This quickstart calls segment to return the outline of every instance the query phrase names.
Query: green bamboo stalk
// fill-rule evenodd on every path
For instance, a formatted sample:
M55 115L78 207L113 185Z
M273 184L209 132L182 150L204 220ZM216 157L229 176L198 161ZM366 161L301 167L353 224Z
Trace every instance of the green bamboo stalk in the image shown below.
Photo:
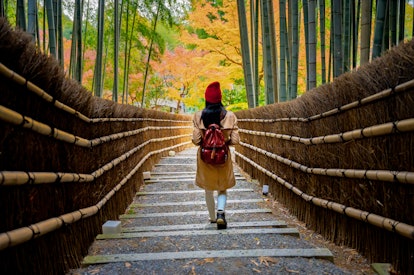
M248 39L247 27L246 12L244 0L237 0L238 6L237 4L238 9L239 21L239 28L241 41L242 59L244 72L245 82L248 104L249 108L253 108L256 107L255 96L254 86L253 79L252 66L250 57L250 53Z
M308 28L309 44L309 57L308 64L309 62L308 69L309 67L308 80L309 85L308 90L315 88L317 86L316 75L316 21L315 23L316 16L315 12L316 6L316 0L309 0L308 3L308 9L309 23Z
M286 2L283 0L279 0L279 11L280 32L280 64L279 66L280 78L279 85L280 83L279 89L280 101L282 102L287 100L286 77Z
M375 24L374 39L372 53L372 59L373 59L380 56L381 54L384 29L386 12L387 4L387 0L377 0L376 19Z
M320 35L321 43L320 41L321 49L321 74L322 84L326 83L326 60L325 53L326 55L325 46L325 0L319 0L319 9L320 17L319 15L320 21Z

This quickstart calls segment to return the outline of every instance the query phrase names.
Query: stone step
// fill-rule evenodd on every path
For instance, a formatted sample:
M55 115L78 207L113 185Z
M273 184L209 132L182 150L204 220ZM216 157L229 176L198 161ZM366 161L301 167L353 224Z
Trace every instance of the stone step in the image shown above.
M325 259L333 262L333 255L328 249L322 248L318 248L314 249L260 249L238 250L220 250L198 251L167 252L157 253L142 253L120 254L102 255L86 256L82 263L84 265L99 264L119 262L149 261L152 260L166 260L189 259L220 258L260 257L297 257L314 258Z
M259 228L237 229L229 228L225 230L191 230L169 231L145 232L128 232L116 234L98 234L96 238L97 240L114 239L146 238L155 237L161 237L182 236L187 237L191 236L222 235L241 235L252 234L256 235L261 234L279 234L288 235L292 236L299 237L299 233L298 229L294 228Z
M154 180L154 179L145 180L145 183L148 184L160 183L167 182L194 182L195 180L195 178L194 177L184 178L180 178L176 177L178 178L172 178L158 179ZM244 179L246 178L242 177L235 176L235 179L238 180L246 180Z
M163 179L168 178L166 179L173 178L186 178L195 177L196 173L195 171L191 171L189 172L185 172L167 173L151 173L151 177L149 180L159 179ZM234 173L235 177L243 177L240 175L241 174L236 172Z
M153 217L161 217L182 216L186 216L186 217L190 216L205 215L209 213L206 211L190 211L188 212L170 212L160 213L138 214L124 214L119 216L120 219L132 219L148 217L150 218ZM226 210L226 213L231 214L235 214L256 213L270 213L273 211L270 209L261 208L257 209L246 209Z
M175 190L167 191L146 191L138 192L137 191L136 196L157 195L174 194L187 194L200 193L204 193L205 191L201 189L199 190L185 190L179 191ZM242 188L236 189L238 188L231 188L233 189L228 189L227 192L254 192L254 189Z
M130 207L135 208L151 207L170 206L174 206L195 205L204 205L206 204L205 200L201 201L190 201L172 202L168 202L148 203L144 204L134 203L131 204ZM227 200L228 205L229 204L246 203L257 203L264 202L264 200L262 199L245 199L243 200Z
M163 157L160 159L188 159L196 161L194 160L196 160L196 156L195 155L191 155L181 156L176 155L176 156Z
M163 270L164 274L188 274L187 263L208 259L223 263L227 266L233 266L233 274L242 269L246 275L246 266L267 257L272 257L278 262L296 262L299 258L316 258L305 260L326 266L327 261L318 261L318 259L333 261L333 254L327 248L317 248L301 239L298 228L291 228L283 221L278 220L271 214L273 210L265 208L266 198L261 195L258 185L247 180L236 165L234 171L237 182L236 186L228 190L229 196L227 202L226 217L229 221L227 230L217 230L217 224L208 223L208 213L203 196L205 191L194 184L196 166L195 149L191 155L178 155L162 158L160 163L156 164L151 172L151 178L146 180L142 190L136 193L136 197L125 213L118 218L122 220L121 234L100 234L96 236L95 246L82 262L83 266L103 264L112 265L111 272L116 268L123 274L132 271L127 269L132 266L141 274L151 273L156 270ZM281 269L267 270L261 269L267 274L277 274ZM219 274L223 272L219 267L210 274Z
M172 166L170 167L185 166L183 167L190 166L196 166L196 163L188 163L190 164L183 163L179 164L163 163L159 163L155 164L155 167L167 167Z
M143 232L150 231L148 232L162 231L185 230L190 228L193 230L217 230L216 224L208 223L202 223L198 224L189 224L171 225L149 226L127 227L121 229L122 233L133 232ZM278 228L288 227L284 221L278 221L272 220L270 221L261 221L239 222L232 222L231 225L232 228L255 227L280 227Z

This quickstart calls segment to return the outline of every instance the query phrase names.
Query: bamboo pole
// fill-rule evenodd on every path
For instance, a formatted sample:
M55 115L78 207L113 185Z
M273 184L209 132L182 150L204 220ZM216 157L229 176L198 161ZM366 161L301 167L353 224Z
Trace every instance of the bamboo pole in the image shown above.
M132 155L150 143L159 142L188 137L191 135L183 134L185 135L180 135L161 138L157 138L149 140L137 146L106 164L90 174L65 173L61 172L56 173L54 172L34 172L12 171L0 171L0 186L12 186L30 184L44 184L51 183L74 182L90 182L101 176L106 172L114 168L121 163L126 160Z
M0 105L0 119L8 123L21 126L24 128L30 129L40 134L53 137L56 139L83 147L91 147L90 141L83 138L79 137L58 129L57 128L53 128L47 125L32 119L29 117L20 114L10 109Z
M0 105L0 119L8 123L21 126L24 128L30 129L40 134L47 136L51 136L56 139L82 147L91 148L94 146L110 141L111 141L125 137L135 135L144 131L153 130L161 130L166 129L170 130L177 129L189 129L193 126L172 126L160 127L150 126L136 130L125 132L118 133L102 137L97 138L92 140L85 139L55 128L53 128L47 125L20 114L10 109Z
M12 171L0 171L0 186L22 185L25 184L51 183L74 182L90 182L94 180L93 176L89 174L66 173L60 172L55 173L53 172L34 172Z
M97 214L99 211L110 199L139 169L144 164L147 159L153 155L191 144L191 141L187 141L176 145L164 148L150 152L129 172L127 176L123 179L96 204L89 207L80 209L72 212L64 214L58 217L54 217L28 226L2 233L0 233L0 251L10 247L15 246L39 237L56 230L66 224L74 223L80 220ZM162 141L166 139L162 138L159 140Z
M320 175L335 177L362 179L374 180L392 182L396 182L410 184L414 184L414 172L404 171L373 170L353 169L327 168L314 168L308 167L304 165L289 159L254 146L240 141L239 145L240 145L260 153L266 156L274 159L293 168L301 170L301 171L309 174Z
M148 121L164 122L181 123L192 123L191 119L185 120L162 119L146 118L95 118L91 119L70 107L57 100L54 100L54 98L39 87L33 83L29 81L15 72L9 69L4 65L0 61L0 74L9 79L22 86L25 86L27 90L28 90L39 96L41 98L50 103L53 103L54 106L66 112L79 118L85 122L90 123L113 122L125 122Z
M409 239L414 240L414 226L407 224L398 221L361 210L350 207L334 202L308 195L302 191L270 171L266 169L240 153L236 151L235 154L242 159L251 165L272 178L305 200L317 206L325 208L347 216L354 219L362 221L383 229L394 232Z
M248 130L240 128L238 132L259 136L263 136L286 140L302 143L306 145L312 145L332 143L341 143L353 140L382 136L388 135L397 132L410 132L414 131L414 118L407 119L381 124L376 125L360 129L357 129L337 134L307 138L300 137L283 134L279 134L267 132Z
M293 122L291 121L300 122L307 122L319 119L338 114L338 113L346 111L360 107L392 96L395 94L406 92L412 92L412 88L414 88L414 79L401 84L400 84L393 89L387 89L377 93L369 96L357 101L352 102L316 115L305 118L291 117L287 118L267 119L257 119L259 118L251 119L243 119L241 118L237 121L244 122L263 123L286 122Z

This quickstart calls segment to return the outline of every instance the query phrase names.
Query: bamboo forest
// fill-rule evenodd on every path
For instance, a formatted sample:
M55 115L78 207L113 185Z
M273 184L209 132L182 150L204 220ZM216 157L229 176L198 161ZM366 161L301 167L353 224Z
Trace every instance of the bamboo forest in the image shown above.
M359 0L323 1L193 1L185 0L105 1L101 0L73 1L13 1L1 0L0 13L13 25L31 33L39 51L55 57L65 69L67 76L78 81L95 95L122 103L167 111L190 112L202 108L202 94L206 85L215 80L220 81L225 92L224 104L234 111L293 99L311 89L328 82L345 72L353 70L379 56L390 48L412 37L413 27L413 7L411 1L363 1Z
M49 274L53 275L218 274L315 274L414 275L414 0L0 0L0 275Z

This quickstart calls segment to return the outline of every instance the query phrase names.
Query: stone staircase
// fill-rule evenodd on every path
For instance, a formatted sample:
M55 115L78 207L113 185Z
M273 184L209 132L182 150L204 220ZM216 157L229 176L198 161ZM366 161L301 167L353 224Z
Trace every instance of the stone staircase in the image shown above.
M190 148L173 156L164 158L151 170L151 177L137 194L133 202L123 215L119 217L122 225L120 234L99 234L89 251L89 255L84 258L82 269L71 270L70 274L246 274L260 273L265 274L321 274L325 273L345 274L347 273L333 264L333 255L328 249L316 247L302 239L297 229L288 227L285 222L279 221L268 207L267 198L261 194L261 188L256 184L246 180L235 165L236 186L228 191L226 215L229 227L225 230L217 230L215 224L210 224L204 198L204 191L194 185L196 148Z

